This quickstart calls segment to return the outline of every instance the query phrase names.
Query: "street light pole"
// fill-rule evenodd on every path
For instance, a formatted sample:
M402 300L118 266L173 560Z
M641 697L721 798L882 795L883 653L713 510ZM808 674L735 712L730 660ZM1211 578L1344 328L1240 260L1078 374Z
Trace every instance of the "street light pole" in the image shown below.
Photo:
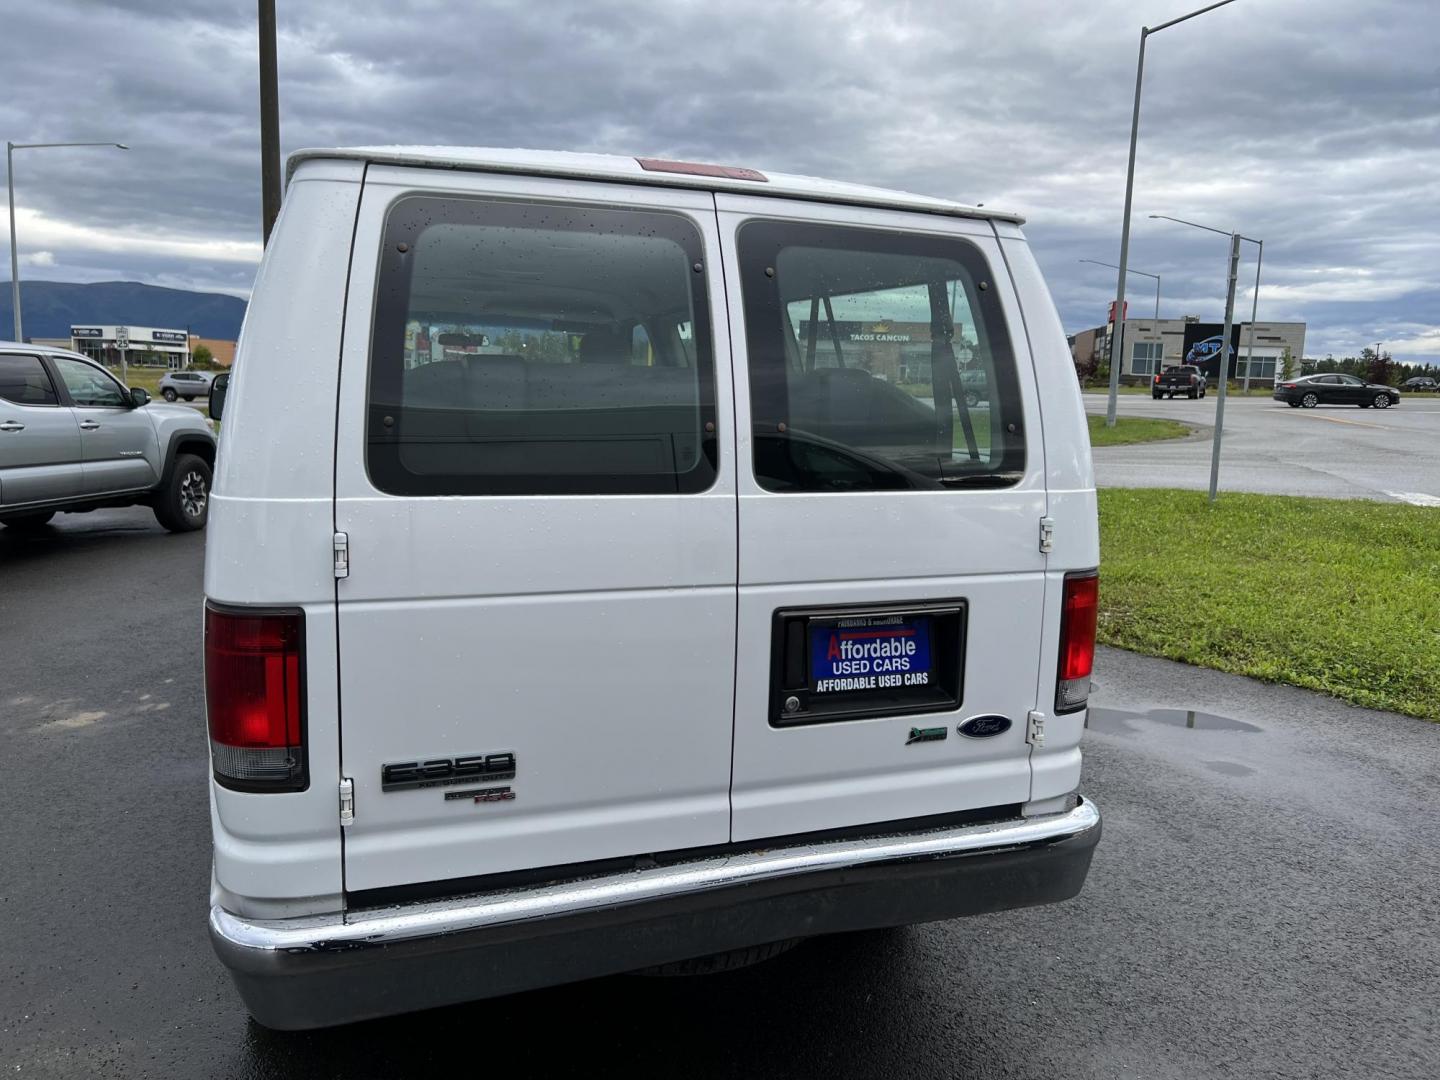
M258 0L259 78L262 190L262 240L267 244L280 209L282 186L281 182L278 120L278 87L276 49L276 17L274 0Z
M1209 502L1214 503L1217 497L1218 477L1223 429L1223 420L1228 379L1228 359L1227 354L1232 330L1234 302L1239 258L1239 249L1241 238L1238 234L1232 234L1229 255L1227 277L1227 296L1220 351L1219 377L1209 490Z
M1160 314L1161 275L1151 273L1127 267L1127 272L1156 279L1156 287L1155 310L1154 318L1158 322ZM1083 263L1089 263L1113 269L1119 269L1116 265L1092 259L1079 259Z
M1141 26L1133 107L1122 223L1121 248L1118 266L1115 311L1118 331L1111 334L1110 382L1106 418L1106 427L1115 426L1121 361L1124 318L1126 275L1133 194L1134 176L1145 49L1148 36L1233 2L1233 0L1219 0L1217 2L1152 28Z
M18 268L18 251L16 231L16 218L14 198L13 155L14 143L7 141L7 179L9 206L10 244L10 257L12 284L12 316L14 328L14 341L23 343L23 336Z
M1257 316L1261 267L1263 260L1263 240L1240 235L1241 240L1257 244L1258 249L1255 284L1252 299L1252 314L1247 335L1246 354L1246 364L1244 380L1244 390L1247 396L1249 391L1249 379L1253 357L1255 323ZM1149 214L1150 219L1166 220L1226 236L1235 235L1224 230L1167 215ZM1279 373L1277 369L1276 378L1278 382Z
M1243 390L1248 398L1251 369L1254 359L1253 350L1254 344L1255 324L1257 316L1261 266L1263 259L1263 240L1256 240L1258 247L1256 277L1252 297L1252 315L1248 329L1246 350L1247 358ZM1276 376L1278 381L1279 374L1277 370Z
M7 140L7 178L10 230L10 254L12 285L12 311L15 341L24 343L23 332L20 286L18 270L18 249L14 191L13 151L20 149L32 149L86 147L111 147L128 151L128 146L120 143L104 142L14 143Z

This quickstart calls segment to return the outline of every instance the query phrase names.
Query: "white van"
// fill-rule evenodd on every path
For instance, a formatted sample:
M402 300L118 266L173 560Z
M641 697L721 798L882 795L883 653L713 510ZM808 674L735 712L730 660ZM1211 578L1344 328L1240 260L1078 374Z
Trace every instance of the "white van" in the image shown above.
M335 1024L619 972L705 970L761 958L798 939L1062 901L1080 891L1101 829L1097 808L1076 794L1096 621L1097 511L1086 425L1063 330L1016 216L920 196L738 168L580 154L429 148L307 150L290 158L287 198L255 284L232 381L217 380L211 408L224 413L207 547L205 633L214 859L210 935L255 1019L277 1029Z

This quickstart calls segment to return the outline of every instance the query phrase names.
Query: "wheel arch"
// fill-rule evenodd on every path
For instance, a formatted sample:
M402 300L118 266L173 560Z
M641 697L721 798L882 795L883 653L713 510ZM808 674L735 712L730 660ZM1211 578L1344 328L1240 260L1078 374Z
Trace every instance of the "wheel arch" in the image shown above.
M192 430L173 431L168 438L160 483L157 490L164 490L173 476L176 463L182 454L193 454L203 459L213 472L215 465L217 443L208 433Z

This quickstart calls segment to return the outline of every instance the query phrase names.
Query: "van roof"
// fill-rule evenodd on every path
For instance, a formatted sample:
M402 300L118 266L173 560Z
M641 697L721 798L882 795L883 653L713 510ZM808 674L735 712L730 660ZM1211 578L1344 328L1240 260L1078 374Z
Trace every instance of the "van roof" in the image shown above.
M364 146L360 147L298 150L288 157L287 179L303 161L318 159L345 159L387 164L561 177L717 190L750 195L801 199L1023 223L1024 218L1015 213L971 206L949 200L850 183L765 171L761 180L737 175L754 171L705 165L706 173L656 170L654 160L603 154L499 148L426 146ZM670 166L691 164L680 162L664 162ZM641 160L651 163L651 168L642 167Z

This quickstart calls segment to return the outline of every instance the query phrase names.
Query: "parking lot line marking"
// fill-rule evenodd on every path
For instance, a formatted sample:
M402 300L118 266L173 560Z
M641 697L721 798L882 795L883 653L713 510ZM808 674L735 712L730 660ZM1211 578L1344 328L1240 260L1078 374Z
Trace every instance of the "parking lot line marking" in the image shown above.
M1396 499L1417 506L1440 507L1440 496L1424 493L1387 491L1384 493Z
M1324 421L1355 426L1360 426L1382 430L1393 430L1384 425L1378 425L1370 423L1327 416L1318 416L1304 412L1300 412L1293 415Z

